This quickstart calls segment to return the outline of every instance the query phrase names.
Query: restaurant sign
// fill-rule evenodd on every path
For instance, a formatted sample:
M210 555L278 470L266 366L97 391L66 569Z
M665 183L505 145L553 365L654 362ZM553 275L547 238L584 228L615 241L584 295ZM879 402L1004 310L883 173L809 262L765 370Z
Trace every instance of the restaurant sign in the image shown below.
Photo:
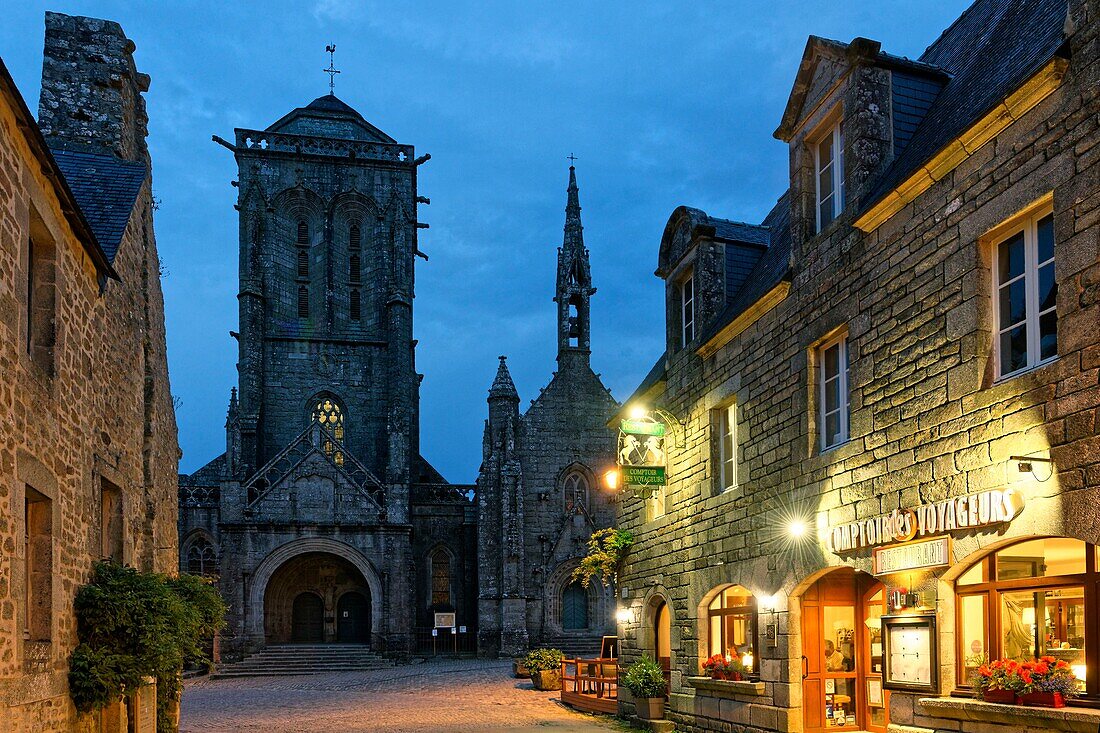
M617 462L621 469L622 481L625 486L648 487L664 486L666 482L666 458L665 447L666 425L647 416L639 418L625 419L621 421L618 445Z
M873 574L878 575L944 566L951 564L950 538L946 536L904 544L873 548Z
M1019 515L1024 505L1023 496L1014 488L991 490L945 500L912 508L898 509L886 514L828 529L827 544L833 553L846 553L869 547L899 542L907 542L916 538L982 527L1011 521Z

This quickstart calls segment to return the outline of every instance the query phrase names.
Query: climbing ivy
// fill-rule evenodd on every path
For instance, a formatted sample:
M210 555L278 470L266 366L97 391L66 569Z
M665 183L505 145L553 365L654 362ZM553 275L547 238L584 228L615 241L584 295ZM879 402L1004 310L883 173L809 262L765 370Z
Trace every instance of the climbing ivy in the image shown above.
M141 686L148 677L156 678L158 730L170 733L176 730L174 710L181 691L180 674L185 662L205 662L204 643L223 627L226 606L211 582L199 576L181 574L177 577L142 572L114 561L102 561L95 564L91 581L79 589L75 601L79 644L70 656L69 671L70 693L77 708L83 712L100 709Z
M630 532L614 528L606 528L594 532L589 539L587 553L571 576L573 580L579 580L585 588L589 587L594 577L604 584L617 585L619 571L626 555L634 541L634 537Z

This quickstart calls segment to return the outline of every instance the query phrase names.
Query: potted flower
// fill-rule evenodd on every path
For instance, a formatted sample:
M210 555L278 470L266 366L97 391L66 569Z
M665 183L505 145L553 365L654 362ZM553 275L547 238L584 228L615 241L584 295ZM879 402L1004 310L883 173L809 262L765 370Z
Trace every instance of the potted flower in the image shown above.
M726 672L729 680L739 681L743 680L748 673L748 668L740 657L727 657Z
M981 664L974 673L972 683L977 695L987 702L1011 704L1016 703L1016 694L1019 682L1014 669L1011 665L1017 665L1015 661L1000 659L991 663Z
M530 674L534 688L543 691L560 690L562 686L561 677L561 668L564 656L562 652L557 649L543 648L530 651L524 659L524 665Z
M1019 701L1026 706L1061 708L1065 706L1066 699L1079 695L1078 681L1070 665L1063 660L1059 660L1049 656L1045 656L1036 661L1019 663L1017 671L1020 682L1018 690Z
M667 688L662 668L648 656L643 655L640 660L631 665L621 679L621 684L626 687L634 698L638 717L649 720L658 720L664 718L664 705Z
M1071 667L1064 661L1047 656L1035 661L1018 662L1014 660L1002 659L979 666L974 675L973 682L976 691L986 702L1017 703L1028 706L1061 708L1065 706L1066 699L1079 695L1078 681Z
M725 670L727 660L725 656L721 654L714 654L703 661L701 666L704 674L714 679L726 679Z

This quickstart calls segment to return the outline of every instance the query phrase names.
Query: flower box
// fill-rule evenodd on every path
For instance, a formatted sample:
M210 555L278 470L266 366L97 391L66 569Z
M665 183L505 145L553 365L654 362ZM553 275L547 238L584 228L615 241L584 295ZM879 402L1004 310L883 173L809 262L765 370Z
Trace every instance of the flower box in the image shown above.
M1021 705L1032 707L1037 707L1060 708L1065 707L1065 699L1062 693L1058 692L1031 692L1019 694L1019 701Z
M985 690L982 694L982 699L986 702L1005 704L1016 704L1016 693L1011 690Z

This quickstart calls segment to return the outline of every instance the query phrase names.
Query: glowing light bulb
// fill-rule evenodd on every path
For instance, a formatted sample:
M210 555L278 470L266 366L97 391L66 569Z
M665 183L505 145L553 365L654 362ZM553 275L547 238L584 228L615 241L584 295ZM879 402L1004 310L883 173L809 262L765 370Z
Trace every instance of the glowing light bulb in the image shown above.
M629 408L629 417L634 420L638 420L647 416L648 412L643 405L635 405Z
M792 520L788 525L787 529L788 533L792 538L799 539L805 536L808 530L808 528L805 522L801 520Z

